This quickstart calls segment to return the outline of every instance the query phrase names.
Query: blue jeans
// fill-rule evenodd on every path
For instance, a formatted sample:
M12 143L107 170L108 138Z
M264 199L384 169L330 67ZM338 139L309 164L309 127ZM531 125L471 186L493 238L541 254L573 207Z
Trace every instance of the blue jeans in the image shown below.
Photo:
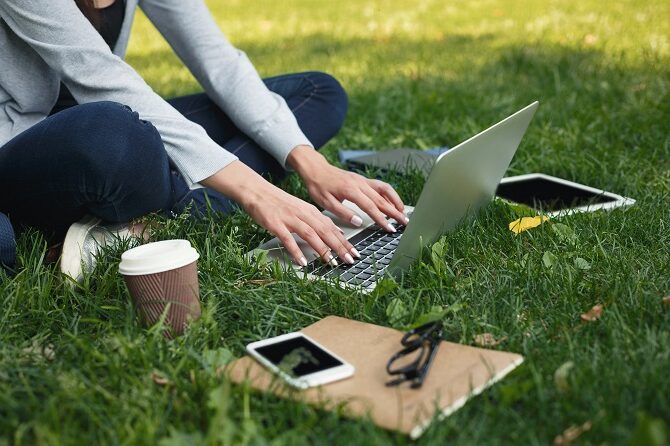
M142 120L127 106L112 102L97 102L74 106L55 113L7 142L0 150L0 262L10 266L13 261L12 247L5 239L13 241L6 215L16 227L33 226L58 240L71 224L87 214L92 214L108 222L126 222L155 211L181 213L188 205L194 215L203 215L208 201L216 211L228 213L235 204L221 193L207 189L189 190L181 175L171 165L159 134L152 124ZM347 108L347 96L338 82L331 76L318 72L307 72L264 79L267 88L284 97L300 127L316 148L320 148L339 131L343 123ZM236 127L225 113L203 93L173 99L168 101L187 118L203 127L212 139L259 173L278 182L287 174L276 161Z

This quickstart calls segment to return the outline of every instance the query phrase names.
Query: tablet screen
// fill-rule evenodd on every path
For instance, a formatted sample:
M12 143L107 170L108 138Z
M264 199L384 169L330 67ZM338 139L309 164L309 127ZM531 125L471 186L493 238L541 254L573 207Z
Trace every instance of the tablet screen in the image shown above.
M593 192L543 178L531 178L522 180L499 184L496 195L507 200L546 211L558 211L583 206L606 203L616 201L615 198Z

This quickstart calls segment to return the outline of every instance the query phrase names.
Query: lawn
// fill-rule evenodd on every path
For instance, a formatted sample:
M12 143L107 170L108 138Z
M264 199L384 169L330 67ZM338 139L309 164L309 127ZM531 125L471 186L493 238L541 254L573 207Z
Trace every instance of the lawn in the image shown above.
M43 263L47 244L39 233L24 233L19 240L20 273L11 279L0 273L0 444L366 444L411 443L404 437L343 416L253 392L227 382L216 370L232 357L242 356L246 342L299 329L330 314L401 328L436 306L447 308L445 339L473 345L476 334L489 333L503 342L495 348L522 353L527 361L510 376L425 433L418 444L548 444L572 425L585 427L578 444L638 444L670 434L670 305L662 303L670 288L670 3L661 0L605 2L595 0L567 1L293 0L208 2L222 29L233 43L246 51L263 76L306 70L323 70L339 78L350 95L350 110L343 131L323 150L334 159L337 149L452 146L536 99L541 104L507 175L540 171L633 197L638 203L628 210L563 217L516 236L506 226L517 216L507 206L495 202L474 222L445 237L440 256L428 256L397 284L370 295L348 292L332 284L306 282L293 275L245 261L241 255L269 236L242 214L196 222L181 218L163 222L154 239L186 237L199 249L203 316L183 337L168 342L158 331L140 328L125 286L116 271L122 248L112 249L82 286L72 291L53 266ZM167 97L199 91L198 85L147 20L138 15L127 59L156 91ZM420 178L392 179L408 204L418 198ZM598 304L604 306L601 318L584 323L579 316ZM284 186L301 197L307 194L295 177Z

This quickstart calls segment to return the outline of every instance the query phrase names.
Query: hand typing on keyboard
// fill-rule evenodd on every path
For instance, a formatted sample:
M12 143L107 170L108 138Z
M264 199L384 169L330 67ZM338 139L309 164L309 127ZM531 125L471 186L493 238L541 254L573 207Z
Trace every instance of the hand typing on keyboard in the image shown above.
M404 230L404 226L394 225L395 232L390 233L375 225L364 230L349 240L362 256L353 264L343 264L336 267L332 267L317 260L308 265L306 271L314 275L330 278L336 278L344 283L366 287L380 279L390 262Z

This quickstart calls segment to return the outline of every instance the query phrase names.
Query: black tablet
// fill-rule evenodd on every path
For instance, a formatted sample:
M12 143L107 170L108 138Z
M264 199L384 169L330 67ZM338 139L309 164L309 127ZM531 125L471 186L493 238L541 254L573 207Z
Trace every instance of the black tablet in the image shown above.
M503 178L496 191L497 196L512 202L526 205L543 213L550 216L574 212L588 212L603 209L610 209L633 205L635 200L577 183L539 173L533 173L518 176Z

